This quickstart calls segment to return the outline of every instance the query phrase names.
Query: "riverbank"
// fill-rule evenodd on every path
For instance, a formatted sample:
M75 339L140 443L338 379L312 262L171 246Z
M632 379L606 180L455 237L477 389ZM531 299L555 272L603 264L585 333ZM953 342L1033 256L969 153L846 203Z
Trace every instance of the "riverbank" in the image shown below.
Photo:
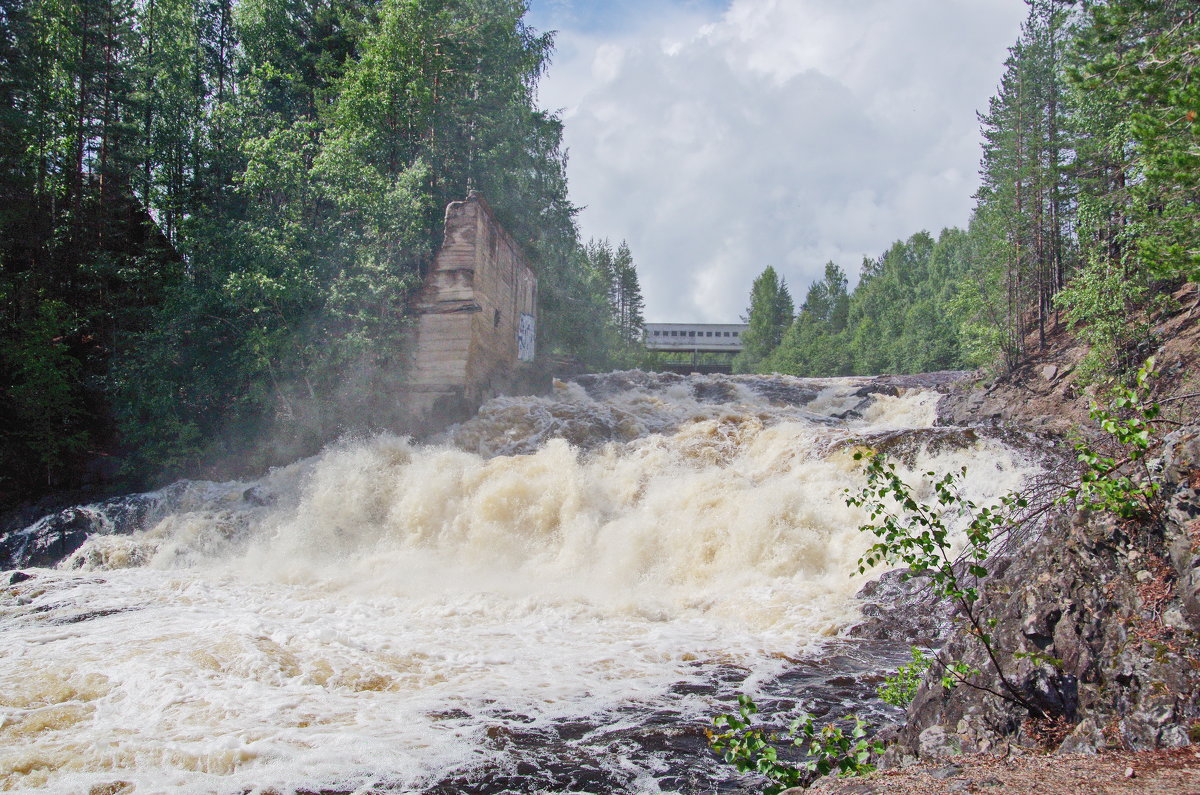
M1151 333L1157 373L1152 396L1164 409L1149 458L1162 491L1149 514L1131 519L1065 508L1051 517L1044 528L988 560L989 576L981 585L980 615L995 624L988 630L1005 675L1045 717L1031 719L1031 709L969 686L946 690L930 673L900 725L881 730L889 745L880 772L867 779L822 782L811 791L824 793L1079 792L1200 792L1200 664L1200 428L1197 424L1197 356L1200 334L1195 315L1196 285L1186 285L1174 294L1176 309L1154 319ZM1035 431L1060 438L1068 454L1072 440L1105 436L1087 414L1099 391L1082 380L1078 367L1087 351L1058 328L1046 349L1002 380L966 379L950 386L938 407L939 424L963 426L991 425ZM973 681L1000 694L1006 687L978 639L961 623L950 636L927 644L979 671ZM907 626L915 643L928 634L928 625ZM881 617L893 619L922 611L882 610ZM879 620L894 637L897 626ZM1057 480L1070 480L1066 465Z

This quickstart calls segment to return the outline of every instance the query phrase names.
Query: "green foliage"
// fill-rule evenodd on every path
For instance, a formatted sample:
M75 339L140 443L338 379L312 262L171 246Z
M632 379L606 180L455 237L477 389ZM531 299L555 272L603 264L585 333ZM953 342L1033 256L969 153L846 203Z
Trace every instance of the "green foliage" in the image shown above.
M1134 230L1133 245L1141 271L1159 276L1200 278L1200 215L1195 211L1200 198L1200 122L1197 117L1200 100L1200 87L1194 77L1200 63L1196 42L1200 37L1200 18L1190 0L1111 0L1087 6L1087 24L1080 32L1072 78L1081 93L1118 110L1124 134L1119 162L1124 178L1118 186L1120 222Z
M893 706L904 708L911 704L923 680L926 672L933 663L933 658L928 656L914 645L911 649L911 662L900 666L895 674L888 675L877 689L877 693L884 702Z
M982 115L981 186L968 230L944 232L933 249L924 233L896 244L879 259L865 261L859 283L849 297L846 324L828 318L827 296L837 292L829 278L814 282L798 317L772 352L745 357L743 366L809 376L910 372L981 365L1003 374L1018 368L1033 347L1044 348L1064 309L1072 331L1093 348L1080 369L1084 378L1100 382L1114 372L1124 377L1145 353L1149 326L1135 316L1154 305L1155 279L1197 279L1200 271L1200 110L1200 83L1192 78L1200 62L1194 43L1200 33L1200 22L1189 0L1114 0L1083 4L1031 0L1019 39L1011 49L996 93Z
M742 334L743 350L734 360L734 372L754 372L759 365L779 344L785 331L793 321L794 305L785 281L780 278L773 267L768 266L755 280L752 286L749 308L747 312L748 329Z
M758 711L754 701L747 695L738 695L739 710L737 714L722 714L714 717L713 723L716 728L726 728L724 732L708 731L710 746L740 772L755 773L764 777L770 782L763 790L766 795L774 795L787 788L808 786L819 777L835 772L840 776L864 775L875 769L870 760L872 753L883 753L883 744L867 740L867 725L857 717L851 718L855 726L848 732L833 724L817 727L811 715L805 714L791 722L789 731L783 738L761 726L755 726L753 717ZM782 740L798 748L807 758L796 765L780 759L778 748L773 744Z
M590 363L598 367L632 365L643 351L644 323L643 313L644 303L632 254L626 242L622 241L615 249L608 240L591 240L583 248L584 269L592 276L590 288L603 303L603 310L588 318L579 317L576 324L584 325L594 337L593 344L599 347Z
M521 0L398 0L304 3L297 0L154 0L16 0L0 17L0 352L9 368L0 386L5 418L33 417L0 430L0 500L54 478L68 483L92 449L122 456L132 476L154 480L194 471L221 459L242 459L247 470L308 453L340 432L394 423L397 391L405 385L398 344L410 323L408 300L441 241L444 206L478 188L539 275L539 352L593 366L633 360L642 321L640 289L627 247L618 248L619 303L606 306L609 284L596 276L579 241L566 184L561 120L537 108L536 87L549 59L553 38L526 27ZM23 464L46 461L50 475ZM602 333L615 312L617 333Z
M974 679L981 675L981 671L960 660L948 660L941 664L942 676L940 680L941 686L946 689L952 689L961 683L971 684Z
M85 422L86 410L83 394L83 369L78 359L72 356L65 340L71 335L73 319L68 308L62 301L46 299L39 302L22 335L0 349L0 361L4 366L5 420L0 428L1 450L8 466L26 466L36 461L41 474L52 485L56 475L71 465L90 443L90 436Z
M1064 309L1068 323L1075 335L1089 346L1089 351L1078 367L1085 382L1103 381L1115 374L1122 374L1131 370L1140 346L1148 341L1151 327L1145 320L1132 320L1138 308L1144 304L1148 288L1141 275L1103 259L1095 258L1082 268L1056 297L1056 304Z
M879 259L864 261L858 287L849 292L847 276L836 263L827 263L823 278L811 284L799 313L783 334L777 346L756 365L758 370L817 377L890 372L918 372L960 367L963 363L959 326L951 306L968 263L964 257L966 236L960 230L944 230L936 242L925 232L896 243Z
M1134 386L1117 386L1109 408L1092 403L1090 415L1106 433L1110 435L1123 453L1122 458L1100 452L1083 440L1074 443L1078 459L1085 466L1079 486L1070 490L1064 499L1079 499L1086 508L1111 512L1125 519L1158 513L1158 497L1161 487L1148 467L1147 455L1155 443L1153 423L1160 413L1160 406L1148 399L1150 379L1154 376L1154 360L1150 359L1138 370Z
M1007 676L1006 661L1023 659L1060 668L1063 661L1046 654L997 649L990 632L995 623L979 615L977 582L987 575L986 560L995 540L1012 529L1019 511L1029 508L1026 498L1011 492L994 505L981 507L962 493L961 485L966 469L939 477L935 472L923 473L933 500L920 502L886 456L870 450L855 452L854 460L866 461L867 482L857 494L846 491L846 504L865 509L870 520L859 528L879 538L859 560L859 572L883 562L907 566L906 576L928 576L934 594L956 603L958 617L968 625L969 634L981 644L993 673L1000 681L999 691L981 682L982 672L963 661L924 655L914 647L912 662L887 679L878 692L885 702L900 706L909 704L926 668L936 664L944 687L963 685L983 690L1027 709L1036 717L1043 714ZM1067 490L1060 502L1077 500L1088 509L1109 511L1126 518L1157 514L1159 488L1146 457L1155 444L1153 424L1161 410L1148 397L1155 364L1152 358L1138 371L1134 386L1118 386L1108 409L1093 404L1091 416L1120 449L1122 457L1101 452L1083 440L1075 445L1083 470L1079 484ZM960 524L964 545L960 551L951 536L955 523Z
M866 509L871 521L860 528L880 538L859 560L859 573L881 562L904 564L914 576L928 576L937 595L970 605L978 600L978 593L972 582L987 574L982 562L986 560L992 542L1008 523L1011 510L1027 507L1027 500L1011 493L1002 497L998 505L981 507L964 495L960 486L967 469L939 477L933 472L926 472L936 502L929 504L918 502L909 486L899 475L894 464L884 455L869 451L856 451L855 460L866 460L867 483L858 494L846 492L846 504ZM967 522L962 532L966 545L961 554L969 579L961 576L955 565L961 556L955 553L950 524L960 517Z
M980 671L959 660L945 660L935 655L944 687L963 685L983 690L1041 716L1041 710L1027 699L1021 689L1008 678L1004 664L1004 653L994 646L988 623L979 613L977 603L980 597L976 584L988 574L984 564L994 540L1011 528L1015 511L1029 507L1027 500L1013 492L1002 497L996 505L980 506L963 494L961 485L966 469L940 477L934 472L923 473L934 498L930 503L920 502L886 456L872 451L857 451L854 460L866 460L867 484L857 493L845 492L846 504L866 509L870 521L859 528L879 538L859 560L859 572L882 562L905 565L908 569L906 576L928 576L934 594L956 603L958 616L968 624L970 633L981 645L1002 687L998 691L979 681ZM966 544L957 554L951 529L956 519L966 523L960 532Z
M1025 354L1029 336L1036 331L1038 347L1043 347L1052 317L1052 298L1063 284L1072 256L1070 237L1062 225L1070 209L1070 196L1065 184L1070 148L1064 137L1062 60L1071 25L1070 12L1061 4L1038 0L1029 3L1029 11L1018 42L1012 47L997 92L980 118L984 141L976 209L989 238L977 250L977 284L989 288L983 299L990 305L984 310L1005 369L1013 369Z

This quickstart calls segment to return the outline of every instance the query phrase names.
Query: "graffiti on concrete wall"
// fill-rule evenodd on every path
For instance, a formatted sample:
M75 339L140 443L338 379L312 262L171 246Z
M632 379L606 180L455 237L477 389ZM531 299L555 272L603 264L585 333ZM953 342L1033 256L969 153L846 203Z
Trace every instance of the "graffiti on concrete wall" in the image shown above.
M517 338L518 360L525 362L533 362L535 355L535 342L536 332L534 315L521 312L517 332Z

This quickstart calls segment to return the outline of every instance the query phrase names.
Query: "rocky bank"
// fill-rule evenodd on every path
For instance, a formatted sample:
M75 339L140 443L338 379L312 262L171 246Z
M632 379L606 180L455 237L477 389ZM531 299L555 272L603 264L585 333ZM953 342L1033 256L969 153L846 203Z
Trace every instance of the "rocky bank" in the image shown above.
M1193 425L1168 435L1160 459L1164 489L1161 515L1143 520L1122 520L1112 515L1082 511L1062 514L1038 539L994 560L981 590L980 613L997 622L991 636L1007 676L1046 717L1034 717L1028 709L964 685L947 691L932 673L908 710L906 723L890 732L892 741L885 763L898 764L990 751L1010 745L1072 753L1178 747L1200 740L1200 430ZM1004 690L979 641L960 624L941 648L944 657L962 660L983 673L975 680L993 690Z
M885 769L950 770L923 784L876 776L872 784L821 785L828 792L922 792L971 791L962 772L1032 753L1055 753L1065 760L1095 754L1162 753L1200 742L1200 424L1196 423L1198 328L1191 311L1180 309L1157 320L1157 398L1163 404L1166 434L1151 463L1163 488L1155 515L1127 521L1110 514L1072 510L1053 511L1043 529L991 558L979 601L981 615L996 622L991 636L1006 676L1042 714L971 687L944 688L931 670L901 724L882 729L888 748L880 763ZM950 386L938 409L941 424L1032 428L1059 438L1067 451L1072 438L1101 435L1087 416L1096 388L1083 386L1076 368L1085 351L1062 333L1048 349L1002 380L966 379ZM867 636L906 634L914 643L933 648L982 672L975 681L993 691L1004 689L979 640L916 580L906 585L893 573L865 591L867 620L855 633ZM1146 782L1126 781L1117 790L1085 786L1061 791L1160 791ZM1200 791L1200 759L1187 750L1178 759ZM996 780L1002 791L1040 791L1036 779L1026 782L1032 789ZM1193 293L1177 296L1180 308L1195 304ZM945 789L948 778L960 781L960 789Z

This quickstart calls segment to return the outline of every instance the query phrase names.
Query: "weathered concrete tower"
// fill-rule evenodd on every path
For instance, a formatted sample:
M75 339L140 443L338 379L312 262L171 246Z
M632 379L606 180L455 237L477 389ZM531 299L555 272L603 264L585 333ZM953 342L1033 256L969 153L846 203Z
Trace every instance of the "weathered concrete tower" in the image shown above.
M464 201L450 203L446 209L444 240L422 287L411 305L418 318L409 356L408 399L413 418L440 423L456 420L474 411L483 401L498 394L528 391L534 363L537 314L537 279L518 245L496 221L491 208L479 193L472 191Z

